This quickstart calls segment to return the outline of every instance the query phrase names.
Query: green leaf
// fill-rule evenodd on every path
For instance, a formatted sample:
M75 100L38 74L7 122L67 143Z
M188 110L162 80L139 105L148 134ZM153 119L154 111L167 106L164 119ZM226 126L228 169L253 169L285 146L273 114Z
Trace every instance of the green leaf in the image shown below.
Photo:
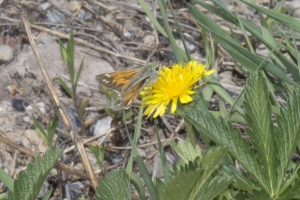
M248 141L242 138L239 130L233 128L231 124L227 121L221 118L216 119L213 115L204 110L201 110L196 108L186 113L186 120L189 120L195 127L199 132L212 140L217 144L223 145L227 145L229 152L237 161L243 165L248 172L252 174L261 185L266 185L266 181L264 175L264 171L260 168L260 164L257 159L253 149L249 147Z
M276 160L275 145L274 143L275 139L274 132L275 132L271 115L272 115L267 84L265 78L262 73L253 73L247 81L245 92L245 98L244 105L247 111L245 117L250 129L247 129L247 134L251 137L252 143L256 150L261 162L264 169L264 176L266 177L268 189L266 190L270 194L274 194L276 189L275 181L276 171L275 169L277 164L278 164Z
M171 27L170 27L168 18L166 8L165 2L162 0L158 0L159 5L160 9L163 19L164 24L169 41L171 45L171 47L174 52L176 59L178 63L185 62L187 62L188 61L185 55L183 55L181 50L177 45L174 37L172 31Z
M10 191L14 191L14 186L13 188L14 181L2 168L1 166L0 168L0 180L5 184L3 185L7 186Z
M63 80L59 77L57 77L53 78L54 83L55 82L58 82L67 93L69 96L73 98L73 94L71 90Z
M259 13L260 20L261 26L262 35L263 37L266 41L267 42L273 46L277 46L277 43L272 34L271 30L270 30L266 21L263 16ZM277 65L283 68L283 64L276 55L272 53L271 56L271 58L275 61Z
M170 182L166 183L163 189L161 199L166 200L172 199L181 200L190 199L194 199L195 197L202 187L208 180L213 172L217 167L223 157L226 153L227 148L222 146L218 146L220 147L213 148L206 152L201 160L201 167L196 169L186 170L183 172L177 172L174 177Z
M21 171L18 176L17 180L15 180L14 185L14 192L10 191L8 194L8 199L11 200L29 200L36 199L42 186L48 175L50 171L60 156L62 152L59 148L55 148L51 149L49 147L45 153L44 159L43 160L39 154L35 158L34 163L28 163L26 171Z
M48 136L48 134L42 127L39 123L38 121L34 120L33 121L33 122L36 127L39 134L40 134L47 146L50 146L51 141L49 141Z
M69 41L68 41L66 50L67 52L67 67L69 72L70 78L70 80L73 86L74 82L75 84L74 79L75 75L74 62L74 35L72 30L70 33Z
M212 200L224 191L232 181L232 178L230 177L225 177L217 176L207 182L206 182L198 193L195 199L196 200L204 200L202 199L208 200Z
M155 119L154 122L155 122L155 126L156 134L159 146L160 158L161 158L162 170L164 175L165 183L167 183L171 180L172 176L171 172L170 171L169 164L166 157L161 141L158 133L158 129L159 129L157 125L157 119Z
M300 115L299 111L300 107L300 95L298 91L295 91L293 95L289 99L287 103L287 109L282 108L279 116L276 117L276 121L278 125L278 130L275 135L275 139L278 159L281 162L276 162L277 168L277 177L278 183L282 183L285 179L287 170L292 157L295 151L297 142L299 141L300 119ZM288 187L290 186L285 186Z
M299 199L300 197L299 189L300 187L300 179L299 174L300 176L299 164L297 168L294 172L292 177L290 179L289 176L287 182L289 182L288 186L283 188L285 189L283 191L280 195L280 197L287 199Z
M213 0L213 1L216 5L217 6L213 6L198 0L193 0L193 1L218 15L228 21L236 25L239 25L238 21L235 15L232 14L227 8L227 7L218 0ZM241 18L241 20L243 24L247 31L248 31L252 34L260 41L270 50L274 49L275 46L271 44L266 40L264 39L261 31L261 27L255 24L250 21ZM276 49L275 48L274 53L291 73L296 80L300 80L300 78L297 66L293 63L283 54L278 50ZM206 17L205 15L198 19L204 22L209 21L211 22L206 23L205 27L208 27L212 28L213 32L217 33L223 30L211 20ZM244 65L247 63L241 63L245 68L249 69L254 67L250 65ZM239 58L239 56L232 55L235 59ZM281 76L285 75L285 72L281 72ZM288 82L286 77L283 80ZM275 66L273 66L274 69L279 67ZM298 86L293 83L292 85ZM210 23L212 22L213 24ZM268 69L269 70L272 68Z
M141 172L143 178L145 182L145 184L152 199L158 199L158 194L156 189L152 181L148 171L143 160L140 155L139 155L135 144L128 132L128 129L126 129L127 131L127 136L129 140L130 144L132 148L132 153L134 157L135 155L136 161ZM140 125L137 125L136 128L135 135L139 135L140 133ZM143 108L140 108L139 117L141 120L143 112ZM130 173L132 170L132 166L128 168L126 166L126 171L131 170ZM125 112L123 112L123 119L125 119ZM125 125L126 127L126 122ZM124 121L125 123L125 120Z
M91 145L93 144L88 144L88 146L95 156L101 167L102 165L104 160L105 152L105 148L103 144L102 143L102 147Z
M79 109L77 110L79 110L78 115L79 120L82 122L84 121L85 108L89 105L89 101L87 97L86 97L82 98L82 99L79 105Z
M171 141L170 144L171 146L185 163L188 163L189 161L193 161L198 157L200 157L201 159L202 156L200 147L197 144L195 147L189 142L183 141L179 141L177 144L173 141Z
M104 179L101 180L101 182L100 187L95 188L98 195L95 199L102 200L121 200L119 199L127 200L131 200L130 189L130 180L128 175L124 169L119 169L112 172L106 174Z
M140 135L140 131L142 123L143 114L143 110L141 107L139 113L137 120L137 122L136 126L133 140L133 144L136 145L139 137ZM126 168L127 173L130 174L132 171L133 159L134 155L135 155L133 151L132 151L128 160ZM124 124L126 120L126 116L125 113L123 113L124 115Z
M292 17L288 15L280 13L280 12L268 9L264 8L266 7L256 5L255 3L251 3L251 1L247 0L240 0L243 2L251 7L252 7L258 11L263 13L277 21L281 24L287 27L292 28L293 28L295 31L300 32L300 27L299 20Z
M164 37L168 38L168 36L164 29L163 28L152 14L145 1L143 0L138 0L139 3L149 18L151 22L155 27Z
M139 195L140 199L144 200L146 199L145 194L145 190L142 182L138 175L137 175L132 172L130 173L129 174L130 180L132 184L133 184Z
M80 78L81 72L83 67L84 59L82 59L79 69L78 69L74 83L74 86L76 92L76 90L77 86L79 78Z
M50 145L56 130L58 125L58 118L56 115L51 123L51 120L48 124L47 129L47 137L49 144Z
M62 43L60 39L58 39L59 44L60 48L61 56L63 60L64 63L67 64L67 61L68 57L66 49Z
M177 27L177 31L179 32L181 40L183 44L186 56L188 61L192 60L191 59L191 57L188 49L186 43L185 39L182 32L181 27L180 27L175 14L171 4L170 0L167 0L169 7L170 10L174 19L176 27Z
M51 189L48 191L47 192L43 198L42 200L48 200L50 197L52 193L53 189L54 188Z
M256 181L247 176L245 172L241 170L240 171L238 170L232 165L228 167L227 167L223 165L222 166L220 169L217 173L223 176L228 176L232 177L233 180L232 187L241 191L246 191L250 193L253 193L253 190L260 190L260 189L257 185Z

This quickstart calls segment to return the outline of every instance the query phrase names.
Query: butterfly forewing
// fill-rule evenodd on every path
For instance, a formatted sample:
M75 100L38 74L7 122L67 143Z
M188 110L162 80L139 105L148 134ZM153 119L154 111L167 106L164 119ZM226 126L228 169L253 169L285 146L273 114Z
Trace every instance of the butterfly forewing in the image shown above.
M158 62L154 62L149 64L142 67L135 67L120 71L111 73L101 74L95 77L99 83L99 89L101 90L102 86L103 86L114 91L118 94L115 98L110 98L111 102L111 108L115 110L119 110L123 108L129 108L133 102L136 97L145 85L146 84L153 81L157 78L159 70L160 70L161 66Z
M131 82L127 80L131 80L133 79L137 76L139 67L136 67L128 69L111 73L101 74L96 76L96 80L101 84L107 87L108 88L115 90L121 93L130 83Z

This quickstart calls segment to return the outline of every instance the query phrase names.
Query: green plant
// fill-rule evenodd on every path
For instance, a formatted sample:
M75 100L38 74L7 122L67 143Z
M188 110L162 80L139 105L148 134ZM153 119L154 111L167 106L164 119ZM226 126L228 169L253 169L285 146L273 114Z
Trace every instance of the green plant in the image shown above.
M62 151L58 148L52 148L54 149L48 148L43 159L39 154L35 158L34 163L28 163L26 171L22 171L18 174L18 178L14 182L13 187L9 193L8 191L8 200L29 200L36 199L42 186L48 175L50 171L62 153ZM45 199L49 199L49 191L46 195Z
M290 98L287 104L287 108L281 108L280 113L276 118L277 127L273 124L269 93L265 77L260 71L252 74L247 81L244 106L246 110L245 118L249 127L246 132L250 136L249 140L243 139L241 133L233 128L231 124L222 118L217 119L206 111L195 109L189 111L186 116L186 119L191 122L200 133L207 136L218 145L227 145L229 153L232 157L242 165L245 170L244 172L238 171L232 166L226 166L221 170L221 174L234 175L234 179L233 188L238 189L240 194L244 192L252 199L272 199L276 198L285 199L292 199L299 198L298 188L300 183L299 174L299 164L294 163L291 159L296 147L299 136L299 122L300 116L298 110L300 106L300 95L297 90Z
M44 140L47 146L51 147L52 144L51 143L52 140L58 124L58 118L57 116L52 120L54 121L50 121L47 126L47 130L44 130L42 127L38 122L39 121L34 120L33 122L35 126L36 126L38 131Z
M71 87L72 88L69 87L65 81L64 81L59 77L57 77L53 78L53 81L58 82L61 86L73 100L74 106L77 111L79 120L83 126L84 122L84 117L85 109L88 105L89 104L89 100L87 98L83 98L79 104L77 104L77 101L76 90L81 73L83 66L84 60L82 59L81 63L77 71L78 72L76 72L74 64L75 64L74 58L74 38L73 31L71 31L70 34L69 40L66 47L65 48L61 41L62 40L58 40L60 45L60 49L62 58L68 70L70 79ZM83 132L84 130L84 126L82 130Z
M298 144L300 94L298 90L299 84L299 57L297 49L295 32L300 32L298 21L292 18L282 14L282 2L273 10L258 6L249 0L240 0L259 11L261 27L248 20L240 18L236 13L231 13L220 0L213 0L215 5L208 4L204 1L194 0L192 2L205 8L241 28L247 41L246 49L237 38L233 31L229 34L191 3L185 3L195 20L201 25L206 49L206 54L211 56L207 61L207 66L213 66L217 44L219 44L228 51L242 71L250 77L247 81L247 86L234 102L215 77L210 76L205 79L209 88L201 94L202 91L197 91L193 103L182 107L180 115L184 116L188 133L188 140L183 143L171 144L172 148L180 155L180 160L172 173L166 161L163 149L159 142L165 183L156 178L153 183L135 147L135 140L130 138L132 149L132 156L135 156L147 188L152 199L299 199L300 174L298 164L292 161L292 156ZM158 1L163 19L165 30L152 15L143 0L138 0L154 25L170 42L175 55L178 62L186 62L192 59L185 48L185 52L177 46L168 20L167 3L174 18L176 18L169 1ZM213 114L207 111L207 103L210 99L214 90L219 95L221 112ZM269 54L266 58L262 58L255 53L249 37L254 37L268 48ZM233 127L230 121L235 114L234 120L246 123L250 127L246 130L250 139L243 138L241 132ZM208 149L203 156L195 141L200 137L203 138ZM276 99L274 92L288 102L285 108ZM287 36L281 29L281 25L289 27L292 34ZM205 31L210 32L212 44L208 44ZM281 53L280 49L287 51L292 58L291 60ZM227 113L224 104L225 100L232 106ZM286 75L285 70L290 71L296 81ZM277 115L274 125L272 117L273 112ZM242 165L242 169L237 170L235 163ZM184 43L178 23L174 20ZM277 41L277 37L282 37L282 41ZM139 134L138 124L135 133ZM126 174L133 173L129 169ZM140 116L137 123L141 122ZM128 166L132 165L131 159ZM274 28L278 29L274 34ZM282 79L281 83L276 79ZM262 13L268 17L263 17ZM247 35L247 30L251 35Z

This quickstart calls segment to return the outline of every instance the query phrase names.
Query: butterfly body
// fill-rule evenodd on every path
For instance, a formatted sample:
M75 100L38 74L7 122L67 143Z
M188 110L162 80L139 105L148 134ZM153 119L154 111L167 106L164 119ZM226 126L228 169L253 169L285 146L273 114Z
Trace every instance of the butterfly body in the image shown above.
M100 91L103 86L108 89L112 90L116 93L118 97L113 99L112 105L110 107L115 110L119 110L123 108L129 108L138 94L145 85L150 83L156 80L158 76L161 66L159 62L154 62L146 65L142 67L135 67L118 71L112 73L100 74L96 76L96 80L100 83L99 84Z

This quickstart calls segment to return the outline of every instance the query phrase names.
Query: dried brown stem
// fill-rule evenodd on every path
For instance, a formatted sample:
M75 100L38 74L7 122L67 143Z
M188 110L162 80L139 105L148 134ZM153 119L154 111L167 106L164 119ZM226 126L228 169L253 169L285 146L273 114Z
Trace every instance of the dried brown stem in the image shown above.
M94 172L88 159L84 150L83 144L81 139L76 136L76 132L75 132L65 111L61 106L59 99L55 91L51 81L48 75L43 62L38 51L34 40L31 31L28 21L28 18L22 7L22 6L19 1L15 0L13 0L20 12L20 18L24 26L30 44L32 48L32 50L36 58L38 64L48 87L50 91L52 97L58 109L62 119L66 127L68 132L75 143L76 144L86 169L87 170L91 180L94 187L95 188L99 185Z
M35 157L37 153L31 151L25 148L14 142L8 138L2 137L0 134L0 142L1 142L11 147L12 147L18 151L27 155L32 156L30 157ZM87 179L91 179L90 178L87 174L83 172L73 168L61 162L57 162L56 166L55 167L60 169L63 171L67 172L67 173L75 175L81 178ZM0 132L2 133L1 129Z

